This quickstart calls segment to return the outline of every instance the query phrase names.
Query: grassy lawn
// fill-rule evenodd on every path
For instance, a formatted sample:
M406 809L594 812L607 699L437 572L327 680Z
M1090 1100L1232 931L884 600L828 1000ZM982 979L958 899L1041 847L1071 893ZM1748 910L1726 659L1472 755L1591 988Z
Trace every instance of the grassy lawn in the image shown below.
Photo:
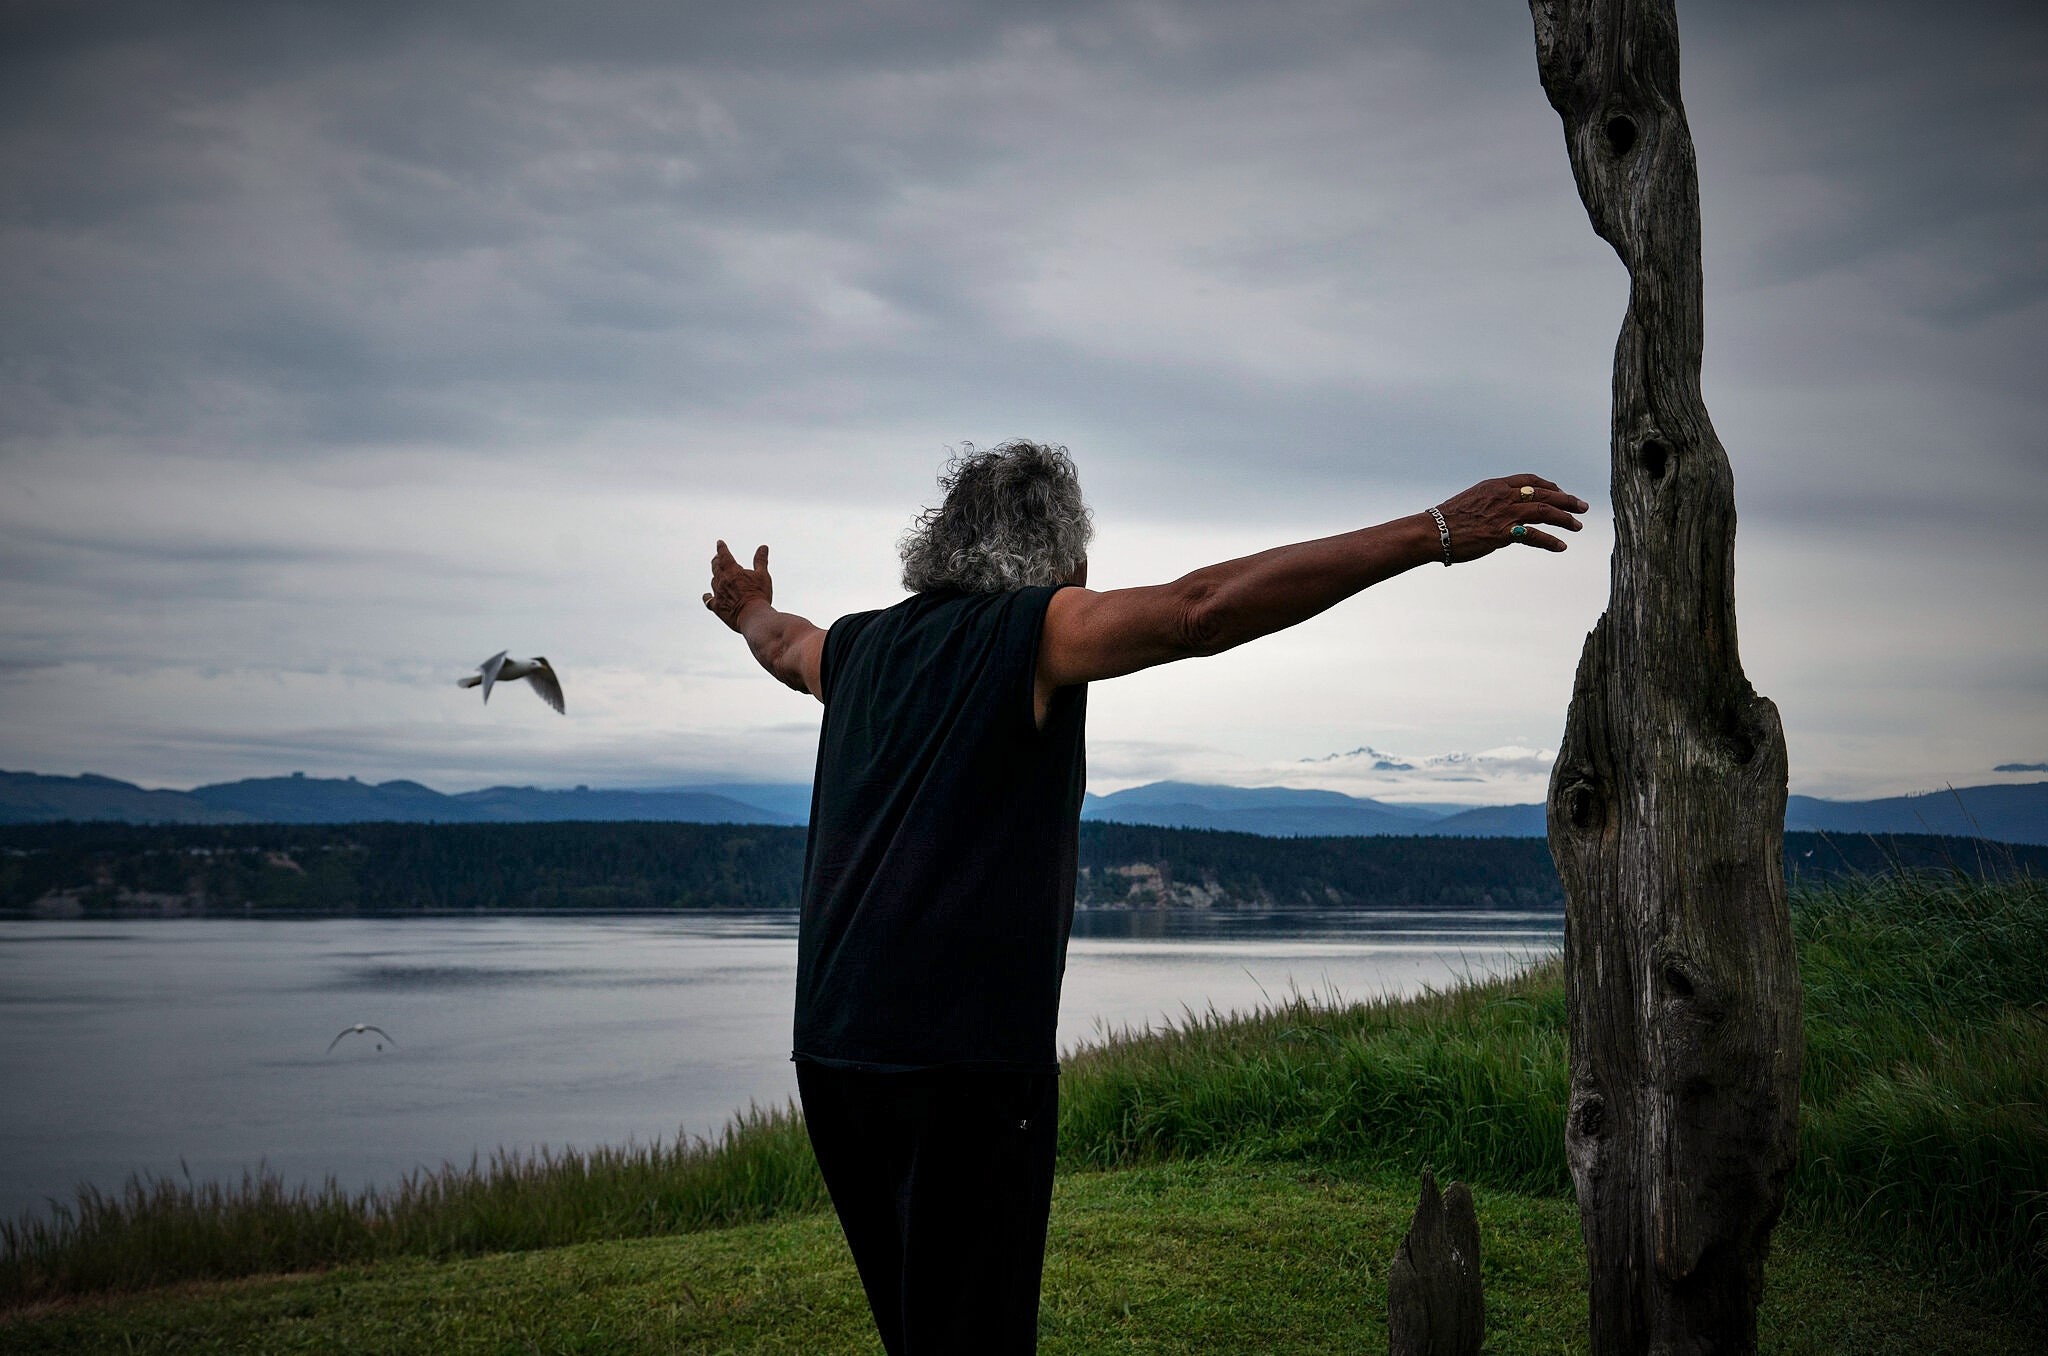
M310 1275L205 1283L126 1296L84 1299L0 1317L0 1352L784 1352L814 1355L878 1352L850 1258L830 1216L812 1214L760 1225L434 1262L404 1258ZM1384 1352L1385 1271L1414 1203L1411 1186L1312 1168L1205 1161L1062 1176L1056 1198L1041 1321L1043 1352ZM1806 1227L1778 1232L1763 1323L1763 1350L1778 1353L2030 1354L2048 1347L2048 1329L1836 1244ZM1584 1297L1575 1213L1570 1201L1479 1191L1490 1351L1517 1355L1584 1351Z

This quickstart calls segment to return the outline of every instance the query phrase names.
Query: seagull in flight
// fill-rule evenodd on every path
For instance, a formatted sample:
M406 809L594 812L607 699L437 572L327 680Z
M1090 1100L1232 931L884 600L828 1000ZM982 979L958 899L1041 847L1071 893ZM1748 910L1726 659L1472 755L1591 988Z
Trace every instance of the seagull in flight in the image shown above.
M373 1032L395 1047L396 1043L389 1035L380 1028L371 1024L358 1023L344 1029L333 1040L327 1050L329 1054L341 1040L350 1034L361 1034Z
M502 651L481 663L477 673L458 680L458 686L466 689L481 686L486 704L495 683L525 679L549 706L559 713L565 713L564 699L558 678L545 656L537 656L530 660L511 658Z

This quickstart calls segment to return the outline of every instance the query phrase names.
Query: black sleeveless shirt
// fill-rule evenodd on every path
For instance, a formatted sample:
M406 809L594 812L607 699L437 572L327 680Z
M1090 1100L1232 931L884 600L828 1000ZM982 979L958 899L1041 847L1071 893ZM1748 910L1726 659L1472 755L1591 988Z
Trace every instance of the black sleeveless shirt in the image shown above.
M820 666L824 703L802 895L793 1057L844 1067L892 1070L944 1067L1055 1070L1057 1011L1076 883L1076 846L1084 786L1085 685L1056 692L1042 730L1034 718L1036 658L1053 587L986 594L917 594L889 609L843 617L828 632Z

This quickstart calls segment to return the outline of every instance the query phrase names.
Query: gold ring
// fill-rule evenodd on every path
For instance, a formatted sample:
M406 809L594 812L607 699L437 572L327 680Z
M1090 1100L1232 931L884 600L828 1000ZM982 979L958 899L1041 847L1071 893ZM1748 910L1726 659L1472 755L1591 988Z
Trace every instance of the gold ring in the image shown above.
M1532 485L1525 485L1520 488L1519 494L1524 498L1532 498L1535 494L1535 487Z

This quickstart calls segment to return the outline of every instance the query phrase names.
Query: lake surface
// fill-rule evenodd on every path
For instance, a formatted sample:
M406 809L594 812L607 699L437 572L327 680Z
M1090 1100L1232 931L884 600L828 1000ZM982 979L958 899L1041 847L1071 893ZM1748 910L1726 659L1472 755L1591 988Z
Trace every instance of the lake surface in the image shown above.
M348 1187L394 1183L408 1172L506 1149L612 1144L713 1133L748 1102L779 1105L795 1094L787 1046L795 957L793 914L714 914L0 921L0 1218L45 1208L83 1182L116 1188L132 1173L231 1180L262 1163L294 1182L333 1176ZM1298 993L1326 1000L1413 993L1515 968L1562 945L1561 913L1401 911L1328 913L1085 912L1077 916L1062 1005L1062 1050L1109 1030L1173 1021L1188 1012L1245 1010ZM350 1033L329 1051L335 1033L358 1022L380 1025L392 1039Z

